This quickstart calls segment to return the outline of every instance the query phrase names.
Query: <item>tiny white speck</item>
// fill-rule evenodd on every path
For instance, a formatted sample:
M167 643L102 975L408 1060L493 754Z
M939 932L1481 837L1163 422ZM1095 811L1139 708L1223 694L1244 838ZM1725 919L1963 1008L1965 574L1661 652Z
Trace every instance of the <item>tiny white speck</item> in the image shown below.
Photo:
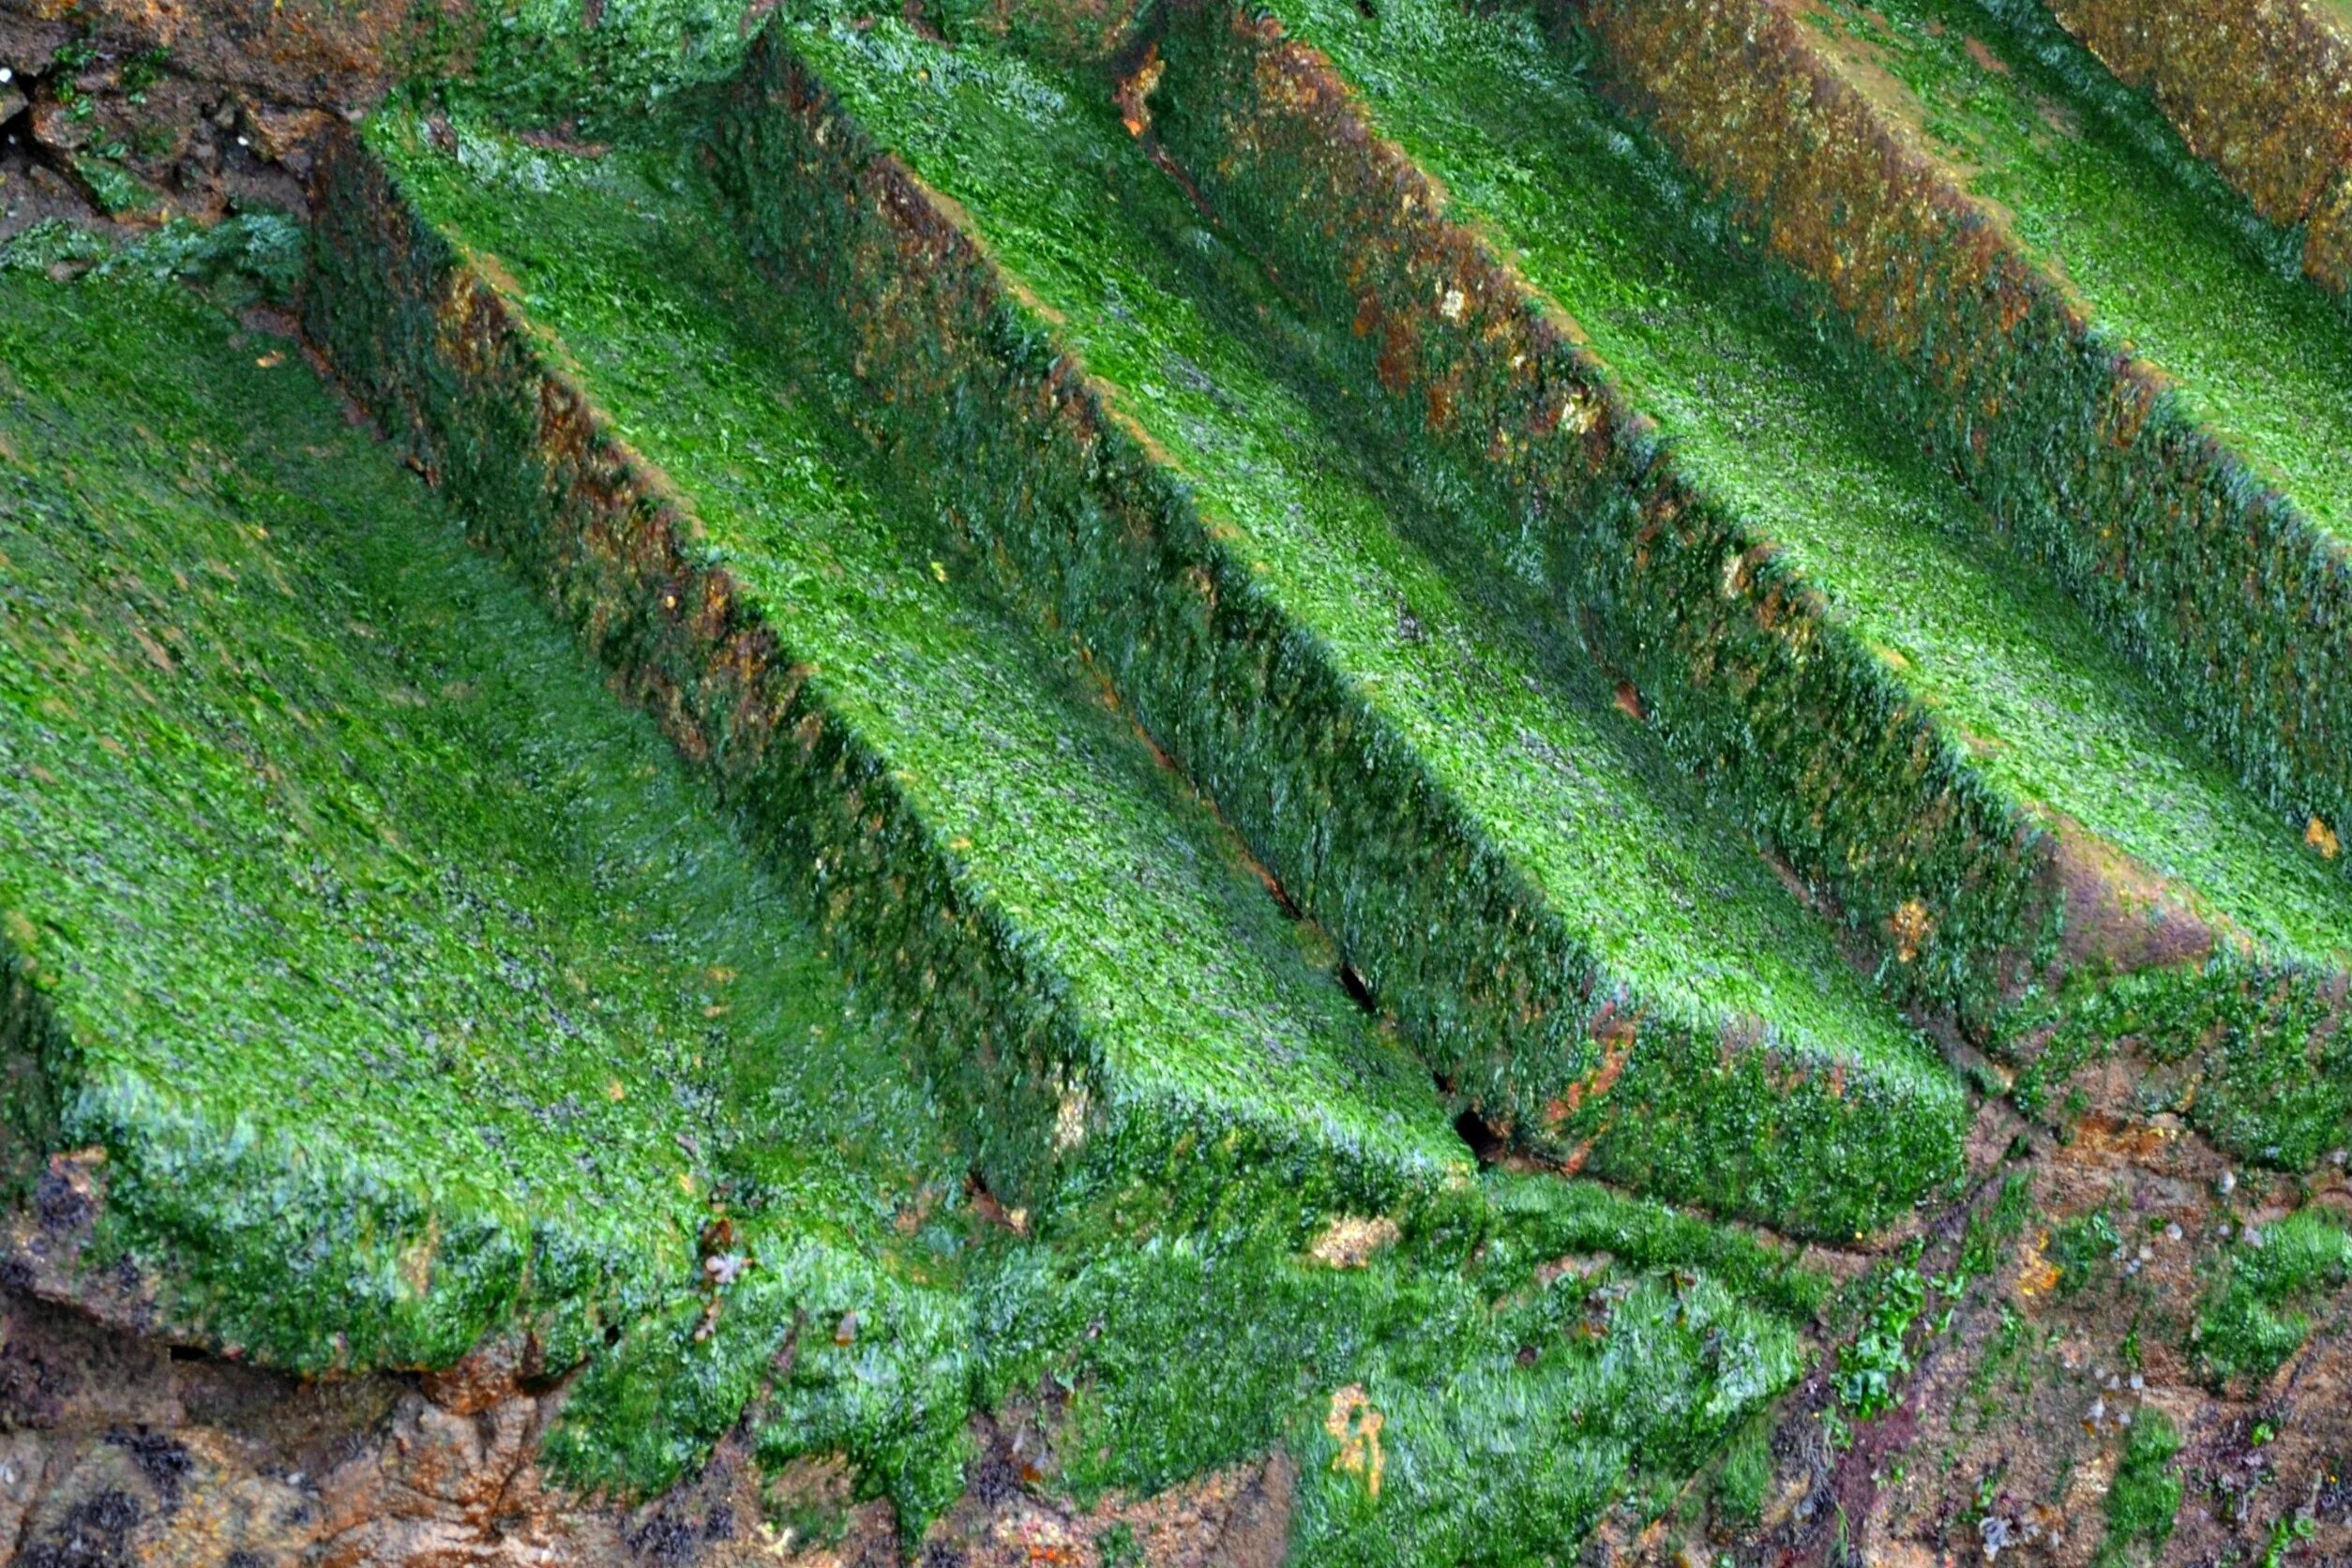
M244 135L239 135L236 139L237 144L242 147L249 146L249 139Z

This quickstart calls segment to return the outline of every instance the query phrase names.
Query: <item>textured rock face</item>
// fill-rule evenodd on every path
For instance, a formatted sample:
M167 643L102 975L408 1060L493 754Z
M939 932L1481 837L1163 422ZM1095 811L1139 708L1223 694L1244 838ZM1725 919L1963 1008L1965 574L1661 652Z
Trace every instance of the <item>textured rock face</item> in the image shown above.
M373 105L407 53L406 40L420 13L391 7L99 6L51 5L42 1L0 8L0 65L11 77L0 95L0 238L18 233L47 217L94 218L142 225L177 215L205 221L258 206L298 210L321 130Z
M326 1568L527 1568L549 1563L729 1568L778 1561L814 1568L870 1568L905 1560L887 1505L855 1500L848 1470L837 1461L796 1464L769 1476L736 1443L722 1444L700 1479L650 1504L606 1507L550 1486L536 1461L540 1437L564 1395L560 1387L523 1388L495 1351L436 1375L306 1382L187 1351L93 1322L83 1313L12 1289L0 1295L0 1532L16 1562L48 1568L124 1568L150 1562L217 1568L294 1562ZM969 1492L931 1530L923 1561L1009 1568L1135 1547L1146 1561L1186 1568L1274 1568L1285 1556L1294 1472L1287 1456L1238 1467L1142 1504L1114 1500L1082 1511L1024 1489L1047 1444L1034 1424L981 1425Z
M2003 0L1056 4L173 7L0 3L0 1538L33 1564L1406 1565L1584 1561L2290 1561L2352 1551L2350 1043L2352 336L2331 294L2351 126L2341 7Z

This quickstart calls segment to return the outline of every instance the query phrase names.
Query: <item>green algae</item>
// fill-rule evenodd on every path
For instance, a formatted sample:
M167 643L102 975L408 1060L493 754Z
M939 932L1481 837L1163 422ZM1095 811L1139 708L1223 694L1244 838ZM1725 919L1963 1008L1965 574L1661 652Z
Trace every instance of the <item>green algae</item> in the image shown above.
M9 277L0 327L0 896L14 973L49 1024L38 1045L56 1147L103 1149L99 1257L128 1255L156 1278L170 1322L296 1369L445 1364L490 1333L527 1327L551 1369L571 1364L641 1310L697 1287L697 1233L731 1203L876 1306L915 1289L883 1259L888 1222L932 1172L945 1143L884 1019L841 985L802 913L758 870L647 723L619 708L527 596L467 551L458 530L365 430L353 428L284 340L244 336L184 291L124 277L67 287Z
M2182 1477L2174 1471L2172 1462L2181 1447L2181 1438L2172 1420L2158 1409L2144 1405L2135 1411L2131 1433L2105 1503L2107 1529L2096 1560L2103 1564L2151 1560L2160 1553L2172 1533L2185 1487Z
M1587 1184L1495 1175L1410 1215L1404 1240L1360 1271L1302 1259L1290 1219L1231 1212L1242 1235L1162 1232L1137 1244L1134 1197L1055 1211L1043 1242L972 1231L957 1205L958 1145L900 1028L836 977L816 926L641 719L613 704L524 592L463 551L454 521L345 422L277 339L247 339L174 292L123 279L61 288L8 279L0 354L0 584L64 650L0 637L8 674L33 672L33 718L0 725L0 768L177 744L167 772L43 797L31 856L10 831L3 906L38 911L9 993L8 1046L86 1069L105 980L135 968L142 989L193 945L226 967L154 987L181 1026L105 1044L138 1072L171 1058L130 1128L98 1127L85 1105L31 1106L56 1075L9 1086L9 1114L108 1138L110 1227L217 1331L296 1366L442 1364L520 1308L554 1367L624 1329L575 1383L547 1453L559 1477L639 1493L686 1473L746 1411L763 1462L845 1450L913 1532L960 1485L965 1411L1036 1386L1061 1390L1085 1440L1058 1484L1081 1493L1163 1485L1286 1444L1301 1460L1301 1561L1558 1560L1607 1508L1646 1509L1798 1373L1796 1322L1821 1304L1826 1281L1739 1233ZM692 470L745 507L862 508L854 421L810 435L725 290L748 279L719 240L715 275L686 265L709 206L689 173L621 160L579 173L471 131L444 198L474 234L501 234L535 310L573 310L580 373L626 387L633 439L722 456ZM1087 725L1102 698L972 594L931 595L967 558L861 552L838 535L823 563L859 565L857 614L950 641L967 626L1076 731L1051 766L1063 777L1108 752L1169 829L1151 846L1243 895L1206 991L1259 962L1323 998L1332 957L1308 927L1281 922L1205 815L1114 720ZM1354 1387L1384 1416L1384 1491L1327 1428L1333 1395ZM421 1260L436 1317L372 1334L362 1290ZM523 1282L451 1261L501 1227L528 1231ZM233 841L254 864L224 885L169 857ZM270 1164L292 1132L297 1167L341 1161L339 1187L289 1185ZM215 1138L228 1105L243 1163L218 1169L173 1139ZM268 1021L202 1060L185 1018ZM356 1243L306 1232L301 1217L355 1200ZM27 892L17 868L70 843L67 871ZM1343 1138L1378 1087L1327 1093ZM715 1292L698 1264L717 1248L749 1266ZM58 885L128 918L80 921ZM266 950L236 950L251 903ZM109 855L143 872L88 883ZM458 1008L443 1050L418 1032ZM1050 833L1070 818L1038 811L1016 825ZM193 774L211 781L192 808L174 792ZM752 551L714 539L748 581ZM673 263L708 294L664 284ZM663 272L634 272L653 239Z
M1919 98L1925 132L1964 170L1969 189L1999 205L2013 234L2088 303L2096 327L2173 376L2185 410L2212 427L2337 540L2352 537L2352 342L2335 301L2299 278L2299 238L2271 230L2185 148L2152 106L2122 87L2036 6L1912 0L1864 12L1838 4L1831 13Z
M1249 1127L1352 1176L1292 1194L1303 1209L1352 1199L1380 1208L1467 1164L1421 1073L1352 1003L1311 928L1285 918L1231 840L1071 659L993 607L950 533L873 487L849 390L825 384L824 360L804 350L800 318L770 308L758 274L725 230L708 188L681 161L562 158L469 129L444 157L400 122L380 121L374 135L422 216L512 277L534 321L552 332L619 432L691 496L713 550L825 691L834 712L868 739L979 898L998 909L1077 1010L1099 1061L1080 1064L1063 1096L1078 1124L1052 1130L1057 1147L1102 1144L1106 1164L1182 1159L1181 1145L1218 1143Z
M1285 1443L1302 1465L1292 1548L1299 1562L1552 1561L1570 1551L1606 1508L1643 1497L1650 1477L1676 1481L1702 1462L1733 1425L1793 1381L1802 1361L1788 1322L1765 1304L1789 1284L1817 1304L1822 1282L1761 1260L1652 1207L1629 1205L1586 1184L1498 1177L1487 1184L1488 1217L1477 1231L1409 1236L1364 1268L1335 1272L1256 1249L1205 1248L1183 1237L1087 1255L1016 1253L973 1274L978 1335L1004 1389L1051 1389L1063 1415L1057 1483L1082 1500L1114 1487L1145 1491ZM1363 1421L1333 1423L1353 1395L1380 1414L1375 1448L1348 1448ZM1379 1453L1382 1485L1366 1485L1371 1453Z
M1575 44L1556 44L1521 13L1479 16L1412 0L1366 18L1354 8L1310 1L1283 8L1284 20L1332 57L1364 94L1376 125L1443 182L1464 216L1488 227L1532 282L1564 306L1636 405L1656 416L1686 470L1792 554L1848 631L1868 642L1969 748L1976 768L2006 794L2097 835L2194 891L2205 909L2257 940L2320 960L2352 952L2352 912L2336 877L2180 730L2166 700L2120 660L2058 591L2018 572L1960 488L1922 460L1907 430L1852 397L1836 349L1780 303L1785 289L1720 218L1683 191L1670 165L1596 99Z
M945 48L885 22L800 25L787 35L853 118L957 206L1047 325L1050 349L1080 359L1150 440L1251 594L1337 671L1351 701L1402 750L1572 938L1588 943L1606 987L1623 987L1622 1007L1703 1037L1750 1034L1803 1061L1852 1063L1875 1095L1893 1086L1900 1152L1798 1110L1779 1126L1703 1123L1675 1156L1646 1149L1620 1168L1606 1137L1592 1158L1637 1182L1810 1228L1832 1208L1854 1217L1888 1212L1884 1198L1828 1199L1823 1189L1871 1181L1881 1194L1917 1190L1947 1163L1935 1147L1957 1100L1950 1083L1838 957L1825 927L1790 899L1733 826L1709 814L1560 628L1492 614L1497 596L1527 598L1526 584L1452 571L1445 496L1396 508L1367 481L1355 430L1276 380L1249 341L1252 331L1282 333L1288 306L1217 238L1118 126L1102 82L1029 63L981 38ZM1462 1037L1482 1027L1383 945L1392 911L1367 849L1320 839L1294 846L1254 784L1244 774L1216 794L1304 906L1323 917L1408 1034L1468 1101L1520 1118L1594 1060L1583 1043L1515 1039L1509 1061ZM1169 737L1166 702L1128 692L1155 731L1196 770L1241 774L1213 751ZM1036 588L1093 642L1114 639L1050 580ZM1725 1165L1784 1138L1795 1155L1726 1182ZM1044 579L1078 568L1051 557L1016 568ZM1433 929L1413 943L1471 942Z
M1494 1560L1546 1560L1629 1495L1651 1496L1794 1377L1800 1359L1790 1325L1820 1304L1825 1284L1774 1247L1588 1184L1493 1175L1438 1202L1407 1207L1401 1238L1363 1271L1329 1269L1298 1255L1305 1238L1283 1204L1222 1209L1209 1226L1174 1225L1118 1182L1070 1192L1033 1221L1042 1238L979 1237L953 1264L971 1295L970 1398L985 1409L1039 1390L1084 1439L1055 1484L1079 1493L1155 1487L1287 1444L1301 1460L1303 1561L1418 1560L1471 1538ZM870 575L808 575L767 602L804 634L844 584L912 582L926 619L899 623L935 645L981 625L999 661L1019 656L1028 634L997 619L949 535L911 572L897 564L912 537L888 535L859 554L852 521L883 529L886 489L864 490L855 417L818 423L817 363L790 357L791 319L764 309L690 171L660 158L565 160L453 127L454 156L435 153L379 128L415 201L502 273L580 379L609 400L634 444L670 456L738 574L812 543L767 527L760 551L724 530L779 493L771 466L800 481L792 520ZM827 1365L858 1362L875 1324L827 1318L821 1291L787 1302L737 1292L706 1340L687 1301L640 1325L574 1394L590 1425L556 1441L580 1473L658 1485L744 1414L758 1454L774 1463L850 1434L872 1454L869 1484L886 1486L916 1522L945 1497L957 1448L920 1366L895 1360L867 1376L822 1378ZM1324 1426L1333 1395L1351 1386L1378 1392L1392 1457L1384 1502L1339 1457ZM692 442L686 421L738 435L721 465ZM905 1398L933 1419L876 1433L871 1424ZM1542 1296L1498 1317L1487 1304L1517 1290ZM1315 950L1309 927L1290 927L1281 940ZM888 615L868 592L857 603L867 621ZM928 668L901 653L889 672ZM1053 767L1087 758L1076 741Z
M412 65L409 97L447 102L514 126L557 126L575 135L594 138L635 132L649 113L702 84L722 80L741 67L752 35L742 0L483 0L437 10L421 35L405 42Z
M2268 1228L2250 1226L2225 1255L2224 1271L2202 1304L2194 1326L2193 1348L2201 1370L2219 1386L2241 1378L2259 1384L2300 1349L2314 1327L2306 1308L2352 1279L2352 1235L2333 1214L2308 1205Z

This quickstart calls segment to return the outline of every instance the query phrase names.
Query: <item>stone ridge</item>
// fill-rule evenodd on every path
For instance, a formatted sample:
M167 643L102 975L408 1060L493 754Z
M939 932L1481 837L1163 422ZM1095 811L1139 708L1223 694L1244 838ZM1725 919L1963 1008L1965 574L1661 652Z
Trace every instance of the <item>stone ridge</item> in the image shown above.
M1383 140L1329 59L1265 16L1241 17L1213 7L1178 8L1138 80L1152 84L1134 115L1214 210L1266 255L1292 290L1314 297L1353 391L1389 411L1394 437L1485 472L1526 518L1587 521L1600 507L1559 505L1546 392L1536 382L1547 353L1599 377L1587 333L1621 332L1621 321L1576 323L1488 248L1485 233L1504 234L1531 266L1545 265L1521 219L1442 191L1395 143ZM2163 1012L2191 1011L2201 1022L2165 1030L2167 1058L2201 1061L2217 1075L2198 1114L2247 1153L2301 1164L2320 1154L2344 1108L2323 1089L2332 1071L2294 1064L2304 1044L2331 1035L2342 938L2308 944L2218 916L2220 887L2158 875L1986 763L1976 738L1941 741L1954 776L2045 831L2029 850L2063 937L2035 957L2039 933L2026 918L1981 931L1979 954L1961 953L1982 989L1948 989L1983 1039L2008 1039L2051 1027L2040 1004L2003 1020L2028 974L2045 996L2146 969L2174 992ZM1811 775L1838 783L1830 811L1877 812L1879 837L1832 857L1760 808L1759 833L1858 917L1878 867L1909 867L1900 850L1934 840L1929 828L1909 828L1884 769L1840 770L1851 746L1826 746ZM1853 563L1835 561L1802 592L1847 614L1808 634L1818 701L1840 701L1829 655L1844 647L1862 681L1905 694L1929 731L1954 737L1963 722L1905 661L1864 651L1864 635L1908 641L1898 621L1862 623L1842 601ZM1667 727L1690 718L1676 680L1705 691L1713 683L1763 710L1751 733L1805 735L1804 725L1780 722L1772 687L1704 656L1639 688ZM1594 620L1623 613L1628 594L1592 586L1591 574L1655 557L1674 535L1651 525L1629 540L1560 554L1586 576L1558 580L1563 599L1602 605ZM1889 911L1866 927L1900 995L1949 906L1931 887L1920 902ZM1718 601L1713 583L1672 577L1683 596L1599 641L1603 654L1678 647L1676 627ZM2296 835L2241 798L2239 812L2274 867L2301 876L2322 907L2340 903L2332 876L2291 845ZM1703 721L1685 742L1717 782L1772 800L1769 779L1739 778L1743 761L1706 751ZM2136 740L2156 767L2203 767L2186 736L2149 730ZM2062 663L2073 632L2062 625L2040 644L1998 645L1980 656ZM1742 532L1764 526L1758 513L1709 496L1681 517L1717 516ZM2135 677L2113 666L2100 675L2125 687L2098 715L2133 724ZM1671 447L1641 483L1664 486L1702 443L1695 433L1678 455ZM2228 1050L2202 1053L2186 1043L2215 1025L2214 1007L2229 1012ZM1463 113L1424 75L1412 101L1440 104L1430 123L1448 126ZM1600 221L1561 190L1550 209L1581 225ZM2280 1093L2308 1095L2309 1123L2277 1106ZM2237 888L2235 909L2257 923L2268 913ZM1359 23L1336 11L1318 21L1326 35ZM2155 854L2169 847L2143 833L2136 843ZM2005 674L1997 665L1968 676L1987 683ZM1652 368L1653 391L1677 391Z
M826 911L826 936L851 976L894 994L926 1044L946 1116L989 1189L1013 1207L1040 1207L1082 1165L1100 1182L1176 1177L1182 1200L1214 1209L1221 1183L1244 1180L1311 1215L1326 1206L1380 1212L1460 1178L1468 1164L1433 1105L1404 1115L1383 1042L1361 1040L1363 1108L1347 1101L1327 1053L1363 1025L1328 980L1328 1036L1278 1040L1283 1055L1314 1064L1335 1104L1298 1104L1290 1093L1209 1103L1170 1064L1199 1040L1229 1047L1224 1029L1128 1041L1106 1001L1070 972L1050 909L1025 911L981 875L987 847L945 838L920 790L956 787L927 758L896 751L870 702L844 701L862 672L823 668L817 649L791 645L755 537L716 535L696 510L704 475L658 469L619 435L557 339L526 316L517 293L413 207L373 155L349 143L326 165L322 227L339 264L308 303L313 331L370 400L411 426L423 460L485 535L538 580L690 758L760 824L763 854ZM1246 950L1236 944L1229 981L1237 996L1251 995ZM1296 1019L1259 1018L1272 1037L1297 1033Z
M2316 0L2044 0L2050 13L2126 84L2147 94L2197 156L2207 160L2271 223L2302 230L2301 265L2308 278L2340 294L2352 289L2352 14Z
M1904 372L1878 382L1914 413L1932 450L1958 468L2023 554L2042 564L2088 611L2118 648L2149 671L2260 796L2321 837L2352 808L2352 568L2344 545L2174 398L2166 371L2097 332L2080 302L1890 111L1866 66L1843 57L1778 0L1678 0L1663 8L1600 1L1576 10L1606 53L1615 90L1762 235L1771 253L1817 285L1874 353Z
M1189 435L1071 347L1090 310L1046 275L1024 276L989 228L988 174L933 172L947 199L907 169L897 130L845 59L806 64L816 40L780 29L757 49L719 143L720 175L747 211L766 257L818 290L848 329L845 352L890 392L883 404L942 478L942 500L1021 595L1083 639L1148 730L1209 791L1308 912L1318 916L1434 1071L1469 1103L1535 1153L1809 1235L1872 1229L1955 1168L1957 1120L1931 1065L1868 1036L1741 1040L1738 1020L1681 1017L1609 969L1553 888L1531 885L1489 792L1482 801L1410 724L1414 687L1335 616L1316 620L1309 590L1271 572L1280 540L1244 517L1213 474L1172 455ZM1483 745L1515 675L1488 673L1500 691L1447 720ZM999 167L1055 168L1050 129ZM1149 184L1122 200L1125 211L1166 192L1138 155L1116 149ZM986 501L992 486L1027 498L1011 516ZM965 71L1001 68L975 40ZM1272 487L1276 471L1253 459L1253 486ZM1433 663L1447 632L1421 628ZM1083 123L1119 134L1100 111ZM1107 241L1102 264L1125 264Z

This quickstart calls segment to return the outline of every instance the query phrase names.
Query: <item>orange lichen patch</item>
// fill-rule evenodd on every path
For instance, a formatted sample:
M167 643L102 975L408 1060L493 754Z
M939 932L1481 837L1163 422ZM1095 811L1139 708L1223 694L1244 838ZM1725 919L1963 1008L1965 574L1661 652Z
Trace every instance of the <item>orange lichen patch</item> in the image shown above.
M1149 130L1151 124L1149 99L1164 73L1165 66L1156 44L1147 47L1143 59L1135 71L1120 80L1115 90L1115 98L1123 124L1131 136L1141 137Z
M1912 897L1900 904L1889 919L1898 959L1906 964L1914 961L1934 929L1934 918L1921 900Z
M1592 1025L1592 1035L1602 1048L1602 1059L1591 1071L1569 1084L1561 1094L1546 1102L1545 1118L1555 1126L1577 1113L1589 1102L1603 1098L1621 1078L1637 1036L1638 1019L1606 1009Z
M402 1284L413 1296L423 1298L430 1288L433 1262L438 1254L441 1235L438 1211L429 1216L424 1234L400 1254L398 1271Z
M2120 1159L2129 1163L2147 1164L2181 1137L2179 1127L2156 1124L2135 1118L2093 1111L2077 1123L2059 1157L2062 1163L2080 1164Z
M1334 1392L1325 1423L1326 1432L1342 1445L1331 1463L1334 1471L1363 1476L1368 1495L1376 1500L1380 1492L1384 1461L1379 1435L1386 1418L1373 1407L1361 1384L1350 1384Z
M1342 1216L1332 1221L1307 1250L1310 1257L1331 1268L1350 1269L1365 1267L1373 1255L1396 1243L1401 1233L1397 1223L1387 1215L1367 1218Z
M2058 1283L2061 1272L2043 1255L2050 1239L2047 1230L2039 1233L2026 1245L2017 1280L2018 1295L2028 1298L2049 1294Z
M2304 837L2305 844L2317 851L2325 859L2332 860L2337 857L2341 848L2338 835L2318 816L2314 815L2310 818Z

